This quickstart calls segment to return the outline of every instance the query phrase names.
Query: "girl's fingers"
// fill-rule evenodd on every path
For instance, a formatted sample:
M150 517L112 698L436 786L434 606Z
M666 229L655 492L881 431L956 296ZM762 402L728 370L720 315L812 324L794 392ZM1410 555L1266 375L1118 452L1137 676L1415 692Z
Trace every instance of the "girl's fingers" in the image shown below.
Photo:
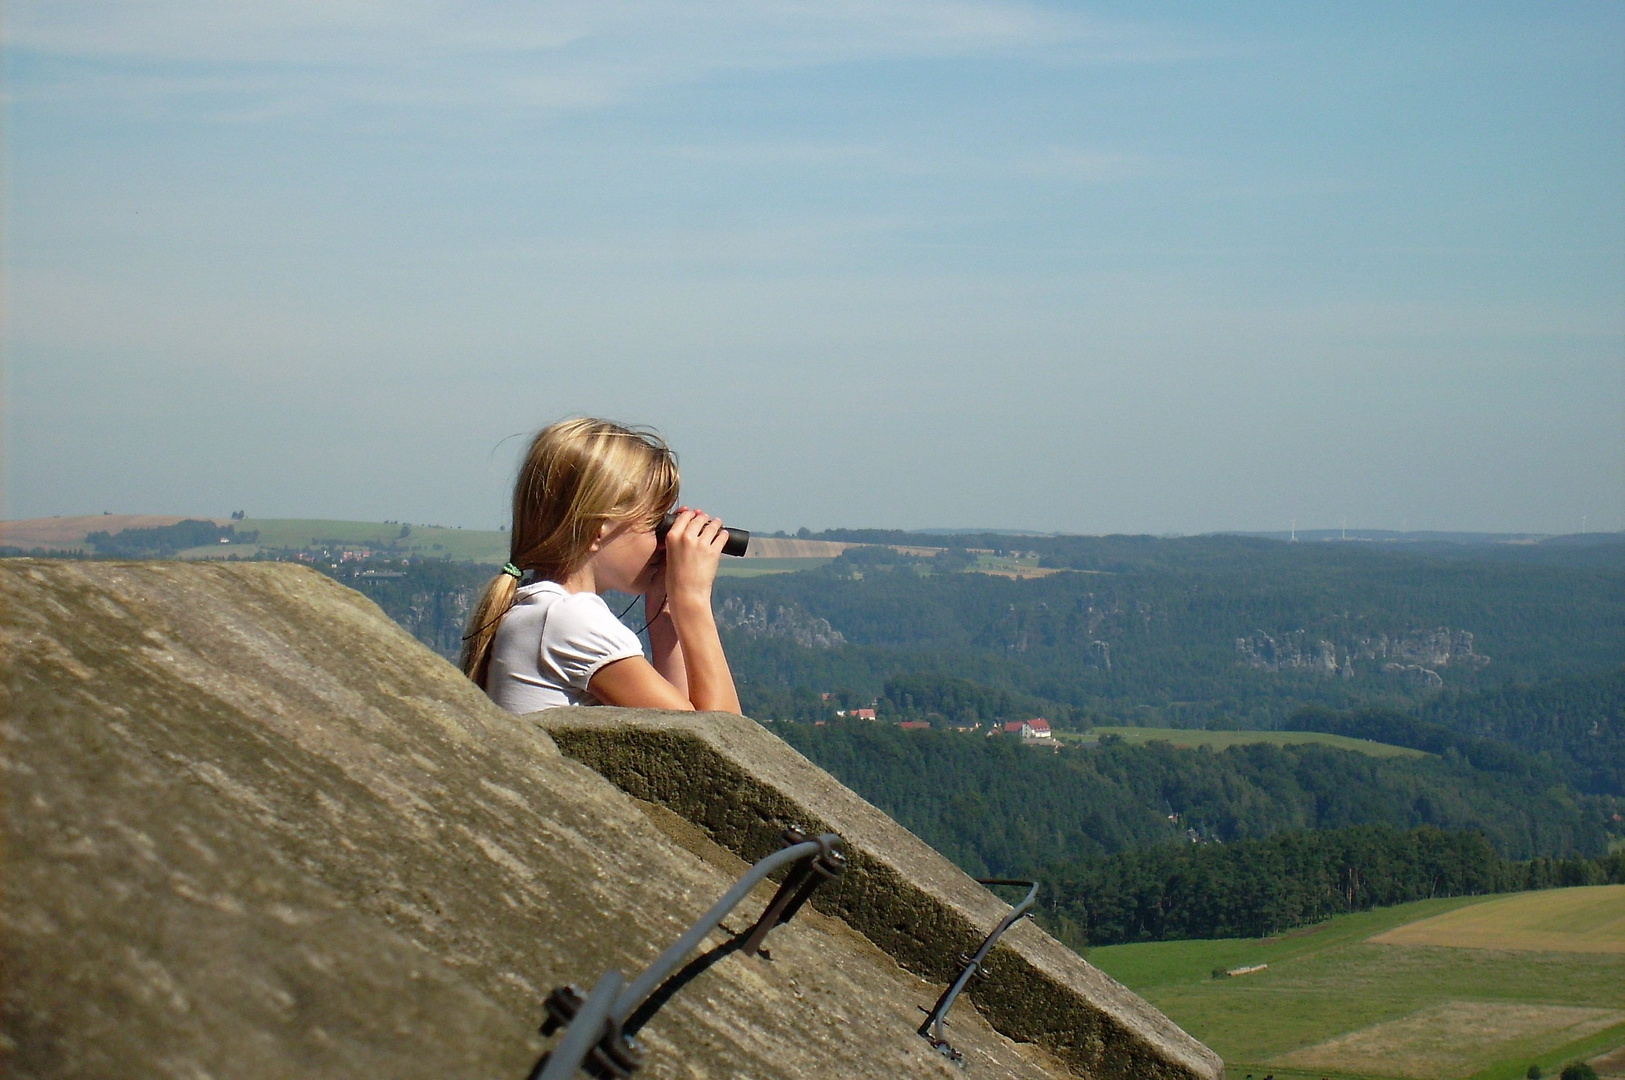
M679 517L678 522L674 524L674 530L681 526L685 535L697 535L703 529L704 525L709 519L703 512L689 508L684 508Z
M720 519L711 517L700 511L684 507L679 510L679 517L668 534L668 538L674 533L680 536L693 536L708 545L719 535L723 535L723 527Z
M690 574L698 574L707 579L715 573L715 566L727 541L727 533L720 519L711 517L700 511L684 508L667 535L667 553L677 577L688 581Z

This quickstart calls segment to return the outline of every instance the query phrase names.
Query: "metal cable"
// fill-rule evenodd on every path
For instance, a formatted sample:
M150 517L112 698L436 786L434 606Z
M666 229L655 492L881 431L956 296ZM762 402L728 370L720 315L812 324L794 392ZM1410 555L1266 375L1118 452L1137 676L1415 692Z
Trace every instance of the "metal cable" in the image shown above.
M787 846L757 861L739 881L629 985L619 971L608 970L584 999L574 987L558 987L547 997L548 1021L543 1026L544 1035L561 1026L569 1028L560 1043L539 1062L530 1080L568 1080L588 1062L599 1075L628 1077L641 1064L641 1052L624 1031L628 1018L678 972L686 958L757 885L782 866L795 865L762 915L747 933L737 937L732 947L752 954L757 953L768 931L790 919L822 881L838 875L845 869L842 838L830 832L811 839L791 828L784 833ZM650 1012L664 1003L664 996Z
M942 1032L949 1010L972 976L978 972L988 953L1004 933L1035 904L1039 882L1021 879L976 879L980 885L1027 886L1029 891L1025 899L1015 906L985 939L975 953L969 958L960 957L965 966L959 975L945 990L918 1030L918 1034L930 1041L934 1047L955 1061L961 1060L962 1054L951 1046Z

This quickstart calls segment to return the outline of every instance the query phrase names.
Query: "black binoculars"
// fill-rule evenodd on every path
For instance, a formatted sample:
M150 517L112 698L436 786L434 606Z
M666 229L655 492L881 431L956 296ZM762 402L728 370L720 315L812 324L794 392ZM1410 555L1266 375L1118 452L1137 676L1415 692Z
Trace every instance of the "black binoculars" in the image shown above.
M746 553L751 535L749 531L723 526L728 538L721 552L725 555L743 557ZM664 516L654 529L655 538L663 541L667 533L676 520L677 512L672 512Z

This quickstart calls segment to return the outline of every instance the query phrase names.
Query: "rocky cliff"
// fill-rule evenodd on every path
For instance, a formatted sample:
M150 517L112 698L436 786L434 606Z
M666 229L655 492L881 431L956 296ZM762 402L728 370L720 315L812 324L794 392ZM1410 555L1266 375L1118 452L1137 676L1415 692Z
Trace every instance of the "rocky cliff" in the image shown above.
M509 717L361 596L300 567L277 564L70 563L9 560L0 564L6 871L0 907L0 1056L14 1077L526 1076L547 1042L535 1033L547 990L566 981L589 985L610 966L635 975L734 882L770 830L788 818L849 831L853 870L769 940L770 956L720 955L640 1029L650 1077L1218 1077L1218 1059L1142 1002L1028 925L996 953L991 978L955 1011L952 1038L967 1058L961 1071L914 1033L959 952L1009 910L897 826L747 720L604 711ZM702 948L715 950L757 915L771 891L763 888Z
M1440 626L1431 630L1412 630L1402 634L1365 636L1340 644L1312 637L1304 630L1273 636L1261 630L1250 636L1235 638L1235 647L1242 664L1265 671L1305 669L1352 679L1357 667L1374 666L1384 674L1419 686L1440 687L1443 681L1435 669L1451 665L1477 670L1491 663L1490 658L1474 651L1474 633Z

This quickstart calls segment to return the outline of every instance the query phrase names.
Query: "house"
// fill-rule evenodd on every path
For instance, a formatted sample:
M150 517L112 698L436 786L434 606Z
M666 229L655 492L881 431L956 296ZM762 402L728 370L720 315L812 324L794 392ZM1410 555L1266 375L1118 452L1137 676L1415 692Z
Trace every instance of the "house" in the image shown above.
M873 708L861 708L851 710L849 714L852 718L856 719L873 721L876 720L876 710Z
M904 729L913 730L930 729L932 725L929 721L918 720L902 721L899 726ZM863 711L872 711L870 710L860 710Z
M1053 732L1051 726L1047 720L1042 718L1034 718L1029 720L1005 722L1003 729L1006 733L1017 734L1024 740L1049 739L1053 738Z

